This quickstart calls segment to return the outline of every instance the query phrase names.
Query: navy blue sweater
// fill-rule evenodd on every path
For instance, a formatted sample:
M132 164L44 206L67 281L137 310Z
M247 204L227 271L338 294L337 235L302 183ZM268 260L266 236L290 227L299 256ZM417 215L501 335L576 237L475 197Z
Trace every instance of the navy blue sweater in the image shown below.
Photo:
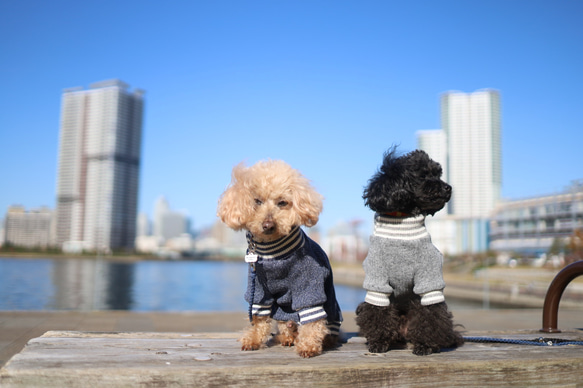
M338 334L342 316L335 294L332 272L328 258L320 246L308 237L299 227L295 227L289 235L270 243L262 243L254 241L249 233L247 237L250 248L247 252L253 251L258 257L255 267L256 274L254 295L251 299L252 267L248 270L249 280L245 298L247 302L252 303L252 314L259 316L270 316L276 320L285 321L291 320L299 324L304 324L326 318L331 334Z

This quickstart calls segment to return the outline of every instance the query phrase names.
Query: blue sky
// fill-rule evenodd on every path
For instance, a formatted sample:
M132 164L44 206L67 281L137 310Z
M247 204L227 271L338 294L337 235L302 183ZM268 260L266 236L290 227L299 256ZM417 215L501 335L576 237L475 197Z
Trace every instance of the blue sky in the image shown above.
M230 169L243 159L249 164L268 158L285 160L303 172L326 198L320 226L324 231L339 222L373 217L361 199L363 186L380 163L383 151L395 143L405 152L416 147L415 131L440 128L439 94L449 90L469 92L484 88L499 89L502 99L503 197L513 199L560 191L573 180L583 178L582 159L583 127L583 0L397 1L309 1L305 0L235 1L35 1L0 1L0 219L11 204L21 204L28 208L46 205L54 209L56 180L61 90L116 77L147 92L139 203L140 210L151 214L157 197L165 194L172 208L188 211L196 230L214 223L217 199L230 180Z

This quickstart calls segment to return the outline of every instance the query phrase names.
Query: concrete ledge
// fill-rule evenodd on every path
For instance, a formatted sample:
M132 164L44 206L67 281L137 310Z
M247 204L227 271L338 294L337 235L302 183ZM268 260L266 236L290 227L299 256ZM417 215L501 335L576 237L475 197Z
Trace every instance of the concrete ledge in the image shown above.
M30 341L23 351L13 357L0 372L0 387L18 387L41 386L45 387L130 386L280 386L337 386L382 387L406 385L421 387L450 386L561 386L580 384L583 365L583 346L570 346L541 347L524 345L469 343L458 349L424 357L414 356L410 350L393 350L383 354L368 354L364 339L353 334L347 336L347 342L337 349L311 359L303 359L297 356L293 349L275 345L253 352L241 352L236 333L183 334L177 333L104 333L52 331ZM542 337L538 331L522 331L513 333L469 332L467 336L495 336L500 338L531 339ZM578 330L543 336L576 340L583 340L583 332Z

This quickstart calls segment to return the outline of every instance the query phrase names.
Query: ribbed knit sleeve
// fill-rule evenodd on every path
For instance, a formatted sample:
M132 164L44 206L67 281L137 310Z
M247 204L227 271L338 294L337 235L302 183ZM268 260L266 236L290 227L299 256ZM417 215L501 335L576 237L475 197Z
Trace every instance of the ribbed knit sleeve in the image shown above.
M373 235L370 240L369 252L363 264L365 275L363 286L368 292L365 300L369 303L379 306L389 306L389 295L393 293L393 289L389 283L389 269L384 256L383 239Z

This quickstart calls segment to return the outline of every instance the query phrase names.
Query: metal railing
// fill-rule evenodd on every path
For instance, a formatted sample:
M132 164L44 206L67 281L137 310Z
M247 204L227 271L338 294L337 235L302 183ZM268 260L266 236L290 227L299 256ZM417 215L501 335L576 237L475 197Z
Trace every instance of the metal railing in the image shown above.
M583 260L572 263L561 270L555 277L548 288L543 307L542 327L541 332L552 333L558 333L562 331L557 328L558 320L558 310L561 297L565 289L570 282L577 277L583 275Z

